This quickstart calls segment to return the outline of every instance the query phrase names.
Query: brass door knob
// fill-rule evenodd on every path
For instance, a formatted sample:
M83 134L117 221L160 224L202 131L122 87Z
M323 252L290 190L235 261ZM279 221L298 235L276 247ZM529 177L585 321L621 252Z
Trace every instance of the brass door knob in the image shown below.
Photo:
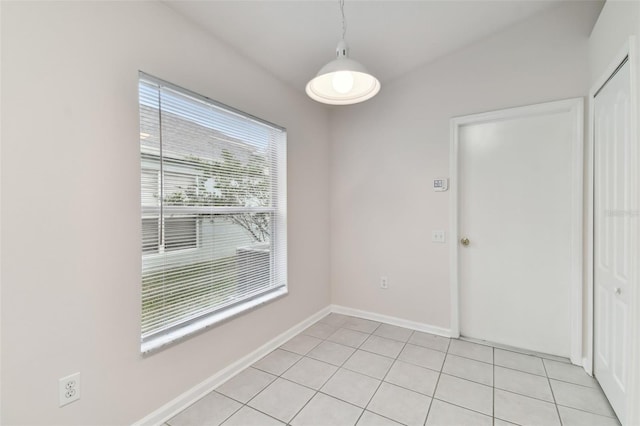
M469 239L465 237L460 240L460 241L463 246L468 246L470 243Z

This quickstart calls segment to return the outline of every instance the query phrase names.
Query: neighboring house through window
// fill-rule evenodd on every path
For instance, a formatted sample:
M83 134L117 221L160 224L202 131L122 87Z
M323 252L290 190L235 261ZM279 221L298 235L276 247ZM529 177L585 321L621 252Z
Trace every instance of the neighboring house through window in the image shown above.
M287 293L286 270L286 131L281 128L140 72L139 89L140 120L142 255L142 315L141 350L148 352L279 296Z

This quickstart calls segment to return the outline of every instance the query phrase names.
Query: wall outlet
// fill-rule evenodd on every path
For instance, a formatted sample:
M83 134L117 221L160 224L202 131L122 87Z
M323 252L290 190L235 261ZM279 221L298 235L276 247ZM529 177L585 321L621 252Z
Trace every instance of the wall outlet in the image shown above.
M380 288L383 289L388 289L388 279L386 276L382 276L380 279Z
M59 406L61 407L79 399L80 397L80 372L59 379Z
M432 231L432 242L440 243L444 243L445 241L445 231L443 230L434 230L436 231Z

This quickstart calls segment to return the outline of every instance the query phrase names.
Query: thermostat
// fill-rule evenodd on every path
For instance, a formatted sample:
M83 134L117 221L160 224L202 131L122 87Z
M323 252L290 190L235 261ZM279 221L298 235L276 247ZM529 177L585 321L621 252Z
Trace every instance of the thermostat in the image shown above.
M448 188L448 179L446 178L435 178L433 181L433 187L434 191L439 192L446 191Z

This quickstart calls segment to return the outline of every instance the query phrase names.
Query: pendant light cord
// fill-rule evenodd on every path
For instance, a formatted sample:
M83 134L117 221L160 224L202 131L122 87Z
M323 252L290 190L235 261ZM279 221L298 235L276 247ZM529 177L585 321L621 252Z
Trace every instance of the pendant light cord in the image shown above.
M346 20L344 10L344 0L339 0L340 7L342 19L342 40L344 40L346 35Z

